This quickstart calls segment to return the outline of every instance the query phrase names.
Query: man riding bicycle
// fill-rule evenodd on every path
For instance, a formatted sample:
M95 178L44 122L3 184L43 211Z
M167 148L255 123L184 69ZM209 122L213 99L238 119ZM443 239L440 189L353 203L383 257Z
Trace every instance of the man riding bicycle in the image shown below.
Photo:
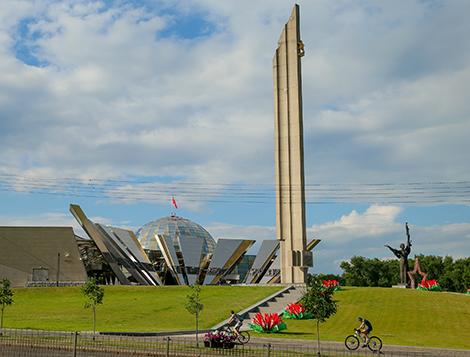
M232 310L231 311L231 315L227 324L232 327L232 329L237 337L240 335L240 331L239 331L242 326L243 322L242 318Z
M369 342L369 334L373 329L372 324L366 319L361 318L363 317L358 317L358 321L360 321L361 325L357 328L364 343L362 347L366 347Z

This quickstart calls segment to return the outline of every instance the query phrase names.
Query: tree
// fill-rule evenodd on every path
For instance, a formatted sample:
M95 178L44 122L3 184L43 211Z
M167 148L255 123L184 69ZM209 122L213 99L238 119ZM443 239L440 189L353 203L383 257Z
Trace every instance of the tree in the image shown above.
M185 305L186 310L191 314L195 315L196 331L196 346L199 347L198 339L199 319L200 312L202 311L204 306L201 302L200 295L201 290L201 286L197 284L190 286L191 292L187 296L187 301Z
M82 286L81 290L86 300L84 307L87 308L92 308L93 312L93 335L96 331L96 306L103 303L104 293L104 289L98 285L95 278L89 278L86 283Z
M358 256L353 256L350 260L341 262L340 267L344 270L343 277L346 285L359 286L379 286L383 287L395 285L399 282L399 265L397 259L387 260L383 260L375 258L366 258ZM427 279L437 279L443 290L465 293L470 286L470 258L464 258L455 260L451 257L416 255L419 259L421 270L427 274ZM409 259L409 265L413 267L414 261Z
M0 283L0 301L1 307L0 328L0 335L3 329L3 319L5 307L11 305L13 302L13 292L11 289L11 282L7 279L3 279Z
M396 259L390 260L382 260L375 258L372 259L359 256L353 256L349 262L345 261L341 262L340 267L345 271L343 275L347 285L356 286L372 286L389 287L396 284L400 281L399 269L399 263Z
M306 311L312 314L314 319L316 320L317 334L318 355L321 356L320 349L319 324L325 322L328 318L336 313L337 309L336 302L333 298L334 291L334 287L323 287L321 279L317 276L314 275L310 277L306 289L301 301Z

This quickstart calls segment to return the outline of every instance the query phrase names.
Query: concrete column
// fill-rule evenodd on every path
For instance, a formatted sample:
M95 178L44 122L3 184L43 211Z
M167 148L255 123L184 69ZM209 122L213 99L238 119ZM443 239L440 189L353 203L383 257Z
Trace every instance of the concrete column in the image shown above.
M303 54L303 45L300 39L299 12L299 6L295 5L291 15L281 34L273 61L275 112L275 161L276 193L276 222L277 238L280 242L281 265L281 283L304 283L306 279L307 267L303 266L303 255L305 251L306 241L304 174L303 145L302 103L301 80L301 67L300 58Z

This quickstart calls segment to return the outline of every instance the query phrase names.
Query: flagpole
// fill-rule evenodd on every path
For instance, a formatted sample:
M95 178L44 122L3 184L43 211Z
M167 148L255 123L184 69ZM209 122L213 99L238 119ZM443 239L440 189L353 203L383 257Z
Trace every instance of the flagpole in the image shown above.
M172 195L171 200L171 205L176 209L178 209L178 205L175 198L174 199L174 195ZM176 216L176 214L177 213L173 212L171 214L172 217Z

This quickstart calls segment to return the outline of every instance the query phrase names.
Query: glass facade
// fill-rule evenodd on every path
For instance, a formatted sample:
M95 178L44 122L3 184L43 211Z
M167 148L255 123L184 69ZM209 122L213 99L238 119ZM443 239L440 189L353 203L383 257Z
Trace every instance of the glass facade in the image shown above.
M137 237L142 246L145 250L156 251L160 251L154 234L164 235L171 238L176 251L183 251L179 240L195 239L199 239L203 241L202 248L202 254L205 255L213 253L216 243L210 234L201 226L196 223L184 218L176 216L168 216L148 223L137 231Z

